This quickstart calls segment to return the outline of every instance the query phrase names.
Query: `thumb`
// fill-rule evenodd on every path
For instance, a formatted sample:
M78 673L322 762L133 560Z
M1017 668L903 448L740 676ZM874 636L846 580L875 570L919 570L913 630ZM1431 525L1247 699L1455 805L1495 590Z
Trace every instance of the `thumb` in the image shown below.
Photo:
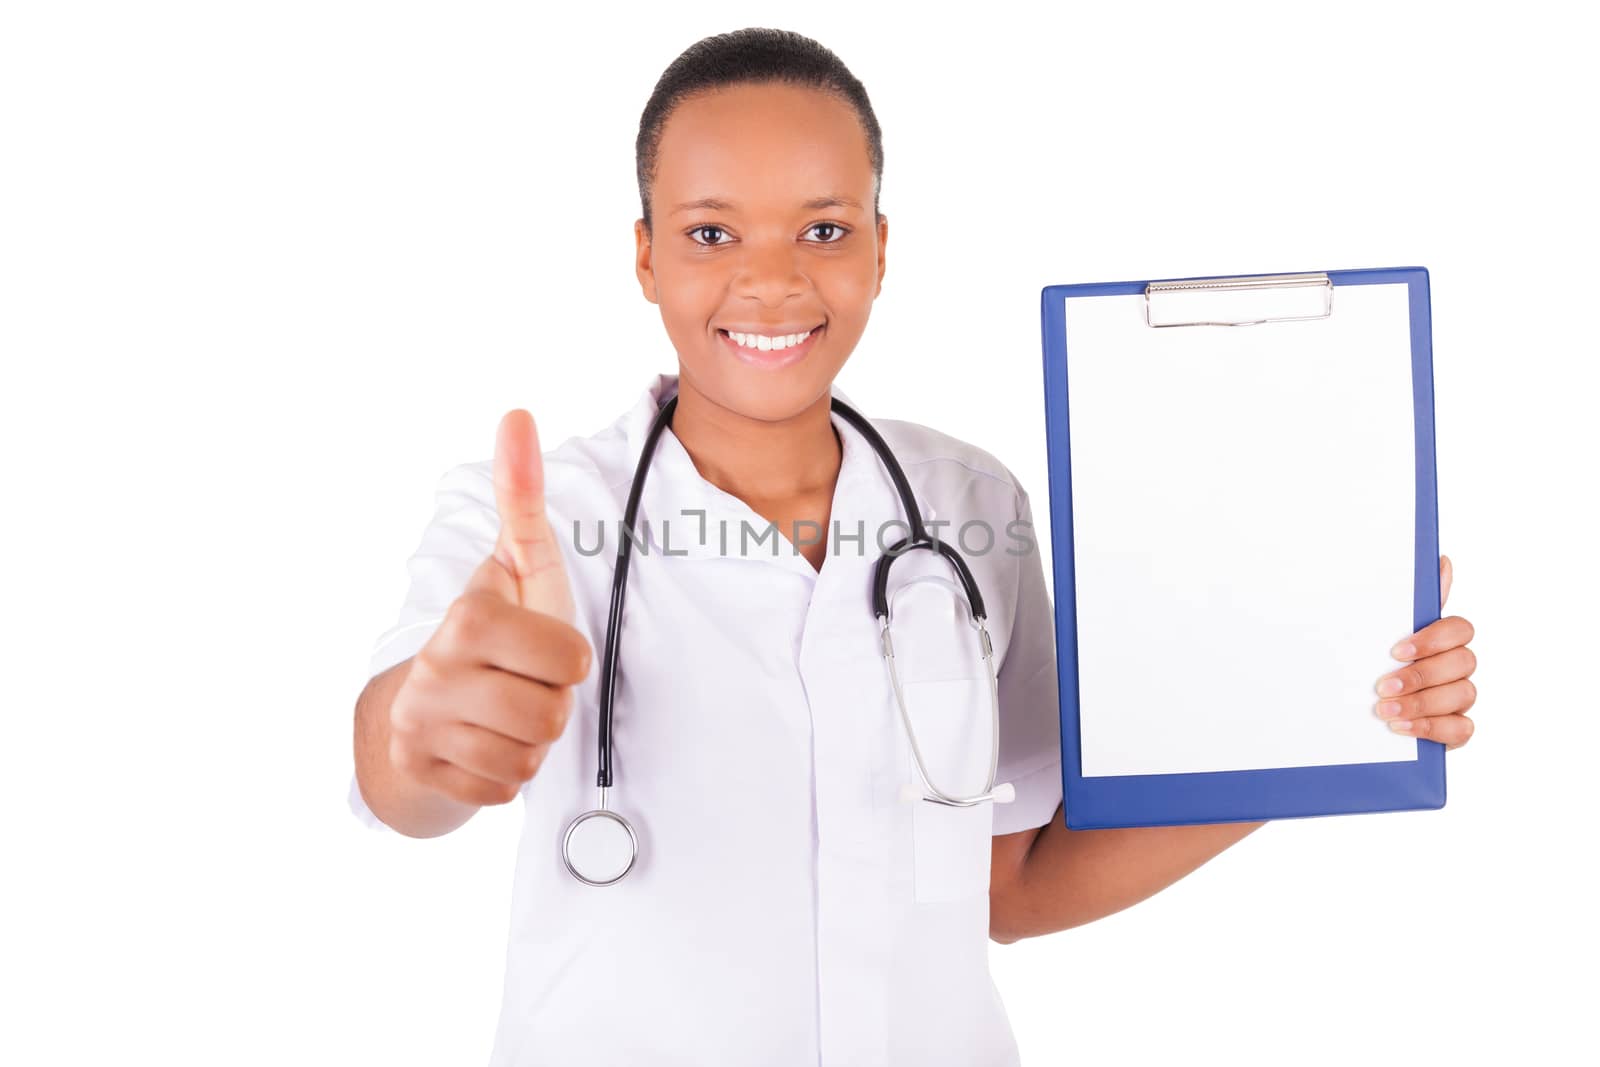
M560 547L545 511L545 480L536 427L530 412L520 409L506 413L499 426L494 460L493 479L500 526L493 557L514 580L519 605L525 608L558 617L570 625L575 621L574 605Z
M1441 611L1449 594L1453 579L1453 566L1448 556L1441 555L1441 586L1440 605Z

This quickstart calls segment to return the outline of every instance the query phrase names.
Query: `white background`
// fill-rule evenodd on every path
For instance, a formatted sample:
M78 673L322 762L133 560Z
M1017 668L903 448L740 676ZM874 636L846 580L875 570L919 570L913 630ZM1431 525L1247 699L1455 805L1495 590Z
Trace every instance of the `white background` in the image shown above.
M475 1064L486 1060L497 1010L518 810L492 809L443 840L366 832L345 810L352 710L372 640L393 621L439 473L490 453L496 418L511 405L534 410L546 447L611 423L675 357L632 272L638 115L663 67L699 37L756 23L803 31L836 51L866 84L885 132L888 275L872 322L839 382L869 414L918 420L979 444L1011 466L1041 504L1047 496L1038 291L1048 283L1422 264L1432 269L1441 539L1458 575L1447 607L1477 625L1479 737L1449 758L1449 804L1443 811L1274 823L1148 902L1099 922L991 952L1026 1063L1397 1063L1518 1055L1544 1063L1592 1051L1594 787L1595 200L1590 40L1552 3L1489 10L1355 3L982 5L894 18L853 4L711 4L647 10L419 3L56 4L0 7L0 302L5 860L0 928L3 1062Z

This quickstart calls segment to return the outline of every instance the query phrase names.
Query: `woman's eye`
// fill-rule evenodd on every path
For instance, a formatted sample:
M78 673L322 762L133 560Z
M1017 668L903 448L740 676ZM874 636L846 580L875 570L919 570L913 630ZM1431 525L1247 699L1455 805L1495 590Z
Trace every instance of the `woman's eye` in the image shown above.
M831 239L817 242L815 243L837 243L848 231L836 224L830 223L820 223L814 225L811 229L815 231L819 229L826 229L839 235Z
M704 225L695 228L690 231L691 239L700 244L715 245L725 243L720 241L700 241L693 235L709 231L720 234L724 232L721 227L710 225Z

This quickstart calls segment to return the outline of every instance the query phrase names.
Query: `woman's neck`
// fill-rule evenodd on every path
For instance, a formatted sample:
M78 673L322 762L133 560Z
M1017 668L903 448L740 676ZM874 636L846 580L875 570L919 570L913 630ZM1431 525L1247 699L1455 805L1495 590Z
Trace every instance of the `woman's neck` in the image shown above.
M842 463L842 446L831 420L831 392L791 418L776 422L753 419L716 404L680 376L677 405L671 427L702 477L718 488L746 502L789 500L820 493L831 496Z

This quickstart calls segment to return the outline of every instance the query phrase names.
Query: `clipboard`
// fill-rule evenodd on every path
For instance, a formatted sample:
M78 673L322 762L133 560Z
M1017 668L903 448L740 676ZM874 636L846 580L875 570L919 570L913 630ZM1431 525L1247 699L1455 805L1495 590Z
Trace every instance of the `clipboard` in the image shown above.
M1403 664L1389 657L1391 645L1441 617L1429 285L1424 267L1047 286L1041 292L1041 311L1065 818L1070 829L1193 824L1438 808L1445 804L1444 745L1392 732L1375 713L1377 679Z

